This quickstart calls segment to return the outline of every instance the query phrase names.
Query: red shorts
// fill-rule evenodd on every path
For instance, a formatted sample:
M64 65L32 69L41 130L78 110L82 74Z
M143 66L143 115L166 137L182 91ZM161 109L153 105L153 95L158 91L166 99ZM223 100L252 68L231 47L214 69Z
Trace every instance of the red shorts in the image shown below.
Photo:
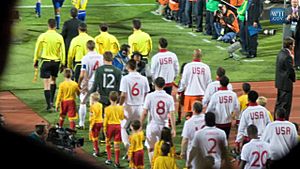
M203 97L204 96L185 96L184 99L184 110L185 114L187 112L192 112L192 108L195 101L202 101Z
M66 100L68 101L63 101L61 102L60 117L64 117L63 118L67 115L68 115L69 120L75 120L79 117L77 117L76 108L76 104L74 100Z
M121 136L121 125L119 124L108 124L107 127L107 138L109 141L113 138L114 138L114 142L120 142L122 141Z
M90 136L91 136L91 140L93 141L97 141L99 136L100 131L103 125L103 123L95 123L92 128Z
M133 152L131 161L130 162L130 167L133 168L143 168L144 166L144 150L138 150L140 151Z

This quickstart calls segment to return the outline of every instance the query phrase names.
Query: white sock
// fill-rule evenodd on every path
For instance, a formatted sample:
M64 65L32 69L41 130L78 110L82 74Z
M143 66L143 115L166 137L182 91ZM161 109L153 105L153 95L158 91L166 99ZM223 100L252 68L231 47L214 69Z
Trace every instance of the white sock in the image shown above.
M152 160L154 152L152 151L151 153L148 149L148 155L150 164L152 164Z
M86 114L86 104L80 104L79 109L79 126L84 126Z
M127 147L129 144L129 138L127 137L129 137L127 132L125 128L122 127L121 130L121 135L122 141L125 147Z

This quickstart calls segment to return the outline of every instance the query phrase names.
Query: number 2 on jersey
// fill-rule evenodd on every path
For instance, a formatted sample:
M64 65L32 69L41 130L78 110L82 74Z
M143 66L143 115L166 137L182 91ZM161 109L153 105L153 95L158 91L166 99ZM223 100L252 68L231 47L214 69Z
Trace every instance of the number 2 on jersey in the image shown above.
M114 88L115 76L113 74L109 74L103 73L103 88ZM110 81L108 80L106 79L110 79Z
M208 141L208 142L212 142L214 144L212 146L207 153L209 154L216 153L216 150L215 149L217 145L217 140L213 138L209 138Z
M131 93L133 96L138 96L140 93L140 91L137 87L138 83L135 83L132 88Z

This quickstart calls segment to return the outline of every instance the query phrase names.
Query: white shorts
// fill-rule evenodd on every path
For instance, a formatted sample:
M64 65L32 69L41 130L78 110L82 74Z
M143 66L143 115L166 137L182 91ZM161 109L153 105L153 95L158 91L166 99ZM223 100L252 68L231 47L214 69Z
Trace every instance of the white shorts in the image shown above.
M140 120L140 118L143 112L143 105L134 106L130 105L125 105L124 108L124 114L126 117L126 119L122 120L121 125L122 128L128 128L131 122L135 120Z
M80 93L79 97L80 99L80 104L83 103L81 104L86 104L88 100L89 95L88 94L89 89L90 90L91 90L93 83L94 82L89 82L88 85L88 91L87 92L83 93ZM82 87L85 85L83 84L80 86Z
M146 137L145 146L149 149L154 149L155 143L160 140L161 134L161 130L162 132L163 127L167 126L165 125L158 124L152 123L151 123L147 125L146 130Z

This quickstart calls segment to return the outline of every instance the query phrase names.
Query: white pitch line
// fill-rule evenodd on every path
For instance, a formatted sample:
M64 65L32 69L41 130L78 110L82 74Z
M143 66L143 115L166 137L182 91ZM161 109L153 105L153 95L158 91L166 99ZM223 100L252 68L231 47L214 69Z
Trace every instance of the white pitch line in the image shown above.
M151 11L151 13L154 15L158 15L156 16L161 15L155 12L156 11Z
M262 62L265 61L261 59L255 60L256 59L251 60L253 59L250 60L246 59L242 61L247 62Z
M191 35L195 37L198 36L192 32L189 32L187 33Z
M172 22L172 21L167 19L163 17L161 19L167 22Z
M211 43L212 42L207 39L202 39L203 41L207 43Z
M221 50L227 50L223 47L218 45L216 47Z
M142 4L93 4L88 6L91 7L119 7L134 6L154 6L157 4L149 3L144 3ZM35 6L33 5L25 5L21 6L16 6L16 8L22 9L31 8L35 8ZM40 7L45 8L53 8L53 5L43 5ZM73 7L73 5L63 5L62 8L68 8Z
M178 25L176 25L177 28L183 30L181 29L185 29L184 28Z

